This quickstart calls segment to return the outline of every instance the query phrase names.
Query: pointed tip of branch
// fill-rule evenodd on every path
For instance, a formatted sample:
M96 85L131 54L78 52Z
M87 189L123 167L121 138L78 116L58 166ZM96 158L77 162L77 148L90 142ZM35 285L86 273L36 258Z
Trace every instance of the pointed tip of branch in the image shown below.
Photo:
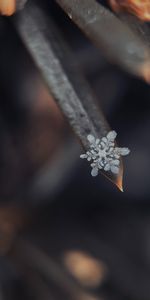
M119 174L115 176L113 174L109 174L109 177L107 174L107 176L105 175L110 181L116 185L119 190L119 191L124 192L123 185L123 164L121 159L121 162L120 167Z
M122 192L124 192L123 185L123 167L121 162L121 166L119 174L117 176L111 175L113 174L109 175L105 173L107 172L101 172L102 174L114 184L116 185L118 189Z
M120 187L120 191L123 192L124 192L123 186L121 189Z
M123 185L123 163L121 158L120 170L115 182L116 185L121 192L124 192Z
M116 185L121 192L124 192L123 187L123 178L122 174L119 174L118 179L117 177Z
M117 186L120 191L123 192L124 192L123 186Z

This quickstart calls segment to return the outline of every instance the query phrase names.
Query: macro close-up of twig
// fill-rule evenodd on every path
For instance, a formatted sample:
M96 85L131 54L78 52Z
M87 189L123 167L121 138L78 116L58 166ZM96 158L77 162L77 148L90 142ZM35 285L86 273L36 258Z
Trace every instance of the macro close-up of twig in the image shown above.
M0 0L0 137L1 141L0 160L0 300L26 299L47 300L149 300L150 296L149 238L150 234L150 187L149 183L150 163L150 142L149 138L150 122L150 5L149 0L42 0Z

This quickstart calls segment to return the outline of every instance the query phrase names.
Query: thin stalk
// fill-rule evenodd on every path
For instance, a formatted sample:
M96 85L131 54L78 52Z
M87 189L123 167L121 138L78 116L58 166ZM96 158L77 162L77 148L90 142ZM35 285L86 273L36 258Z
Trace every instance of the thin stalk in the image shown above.
M95 0L75 0L56 0L56 1L77 26L82 30L95 45L101 49L106 57L111 61L116 64L123 68L127 71L132 74L143 78L148 81L150 81L150 52L149 48L145 42L141 39L139 35L134 32L124 23L120 20L112 13L107 9L100 4Z
M100 138L106 135L110 130L110 128L101 110L97 106L92 92L86 81L80 73L76 64L75 59L72 55L52 20L48 20L41 10L33 4L29 6L27 5L24 10L20 12L16 23L16 27L21 37L32 56L36 64L40 70L47 84L50 91L78 137L86 150L89 148L89 143L87 140L87 135L91 134L97 138ZM103 174L112 181L122 190L122 178L123 170L122 163L121 161L119 175L103 172Z

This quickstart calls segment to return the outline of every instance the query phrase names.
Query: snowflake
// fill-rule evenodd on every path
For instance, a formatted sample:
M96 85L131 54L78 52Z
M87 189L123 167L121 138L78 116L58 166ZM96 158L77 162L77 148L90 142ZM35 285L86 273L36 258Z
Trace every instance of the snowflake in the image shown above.
M115 146L115 141L117 134L115 131L110 131L107 135L107 136L100 139L96 139L93 135L89 135L88 134L87 139L89 142L89 151L88 151L84 154L80 155L80 158L85 159L92 162L91 165L92 169L91 174L92 176L96 176L98 175L98 171L102 169L105 171L110 171L114 174L119 174L120 158L122 156L128 155L131 151L127 148L120 148Z

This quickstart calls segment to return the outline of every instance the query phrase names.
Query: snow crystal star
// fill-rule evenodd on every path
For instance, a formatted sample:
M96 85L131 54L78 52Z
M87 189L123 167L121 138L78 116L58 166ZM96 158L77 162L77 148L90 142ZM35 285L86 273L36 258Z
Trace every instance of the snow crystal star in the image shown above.
M92 169L91 174L92 176L96 176L98 175L98 171L102 169L105 171L110 171L114 174L119 174L120 158L122 156L128 155L131 151L127 148L120 148L115 146L115 141L117 134L115 131L111 131L106 135L107 136L100 139L96 139L93 135L88 135L87 138L89 142L89 151L88 151L84 154L80 155L80 158L85 159L86 159L91 162L91 165Z

